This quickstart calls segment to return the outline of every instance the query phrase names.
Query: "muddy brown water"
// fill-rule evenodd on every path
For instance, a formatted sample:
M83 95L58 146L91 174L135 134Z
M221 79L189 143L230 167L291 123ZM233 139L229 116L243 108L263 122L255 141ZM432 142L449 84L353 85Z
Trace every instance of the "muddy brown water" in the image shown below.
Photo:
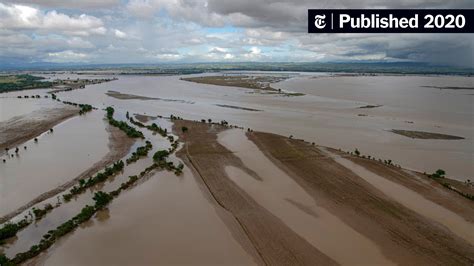
M219 216L215 208L202 194L191 173L186 167L183 175L178 177L168 172L158 172L143 183L126 192L109 205L107 218L100 221L94 218L94 226L82 229L71 235L60 245L48 254L44 265L179 265L250 265L255 264L252 257L240 246Z
M152 164L152 158L145 158L132 164L126 166L120 174L95 187L76 197L71 201L63 204L46 215L43 219L28 226L17 234L17 238L13 239L2 250L9 256L13 256L19 252L23 252L29 249L32 243L38 243L46 232L55 228L78 213L87 204L91 205L94 203L92 199L94 193L99 190L103 190L109 192L118 188L121 183L127 180L129 175L136 175ZM159 149L165 149L169 148L169 142L165 139L158 135L155 135L148 131L143 131L146 137L152 141L154 146L150 154ZM69 192L69 188L68 190L43 201L34 206L41 207L47 203L56 204L58 196L61 200L63 194ZM129 152L122 160L127 159L134 150L135 152L136 147L144 145L144 141L141 140L134 144ZM16 216L13 220L17 220L28 214L29 209ZM102 122L104 112L97 112L97 114L96 120ZM117 116L124 116L123 113L117 112ZM165 122L162 126L168 126Z
M328 211L317 204L311 196L290 177L270 161L259 149L254 143L247 139L244 131L239 129L229 129L218 134L218 142L233 152L250 169L254 171L261 177L262 181L257 180L238 168L228 165L225 170L228 176L260 204L279 218L294 231L322 252L341 264L347 265L362 264L380 264L389 265L394 263L384 257L377 245L367 238L353 229Z
M172 173L164 171L157 172L145 181L125 192L117 199L113 201L107 211L99 213L95 218L61 240L52 248L36 259L34 263L49 265L100 265L109 264L118 265L177 264L233 264L248 265L255 264L253 258L242 246L235 236L235 231L230 231L222 217L226 215L223 210L214 205L208 197L207 199L190 171L185 167L184 175L177 177ZM96 190L111 191L115 189L131 175L137 174L152 163L151 155L157 150L169 148L170 144L168 140L145 129L140 129L154 146L148 157L126 166L123 172L111 179L78 196L70 202L66 203L55 209L40 221L29 226L18 233L17 237L9 241L2 250L7 256L12 257L17 253L28 250L33 243L37 243L45 233L75 215L87 204L93 205L92 195ZM163 119L156 119L152 121L171 131L172 123ZM55 203L53 198L38 204L38 207L47 202ZM118 111L117 117L125 116L123 112ZM178 162L173 155L170 160ZM134 146L143 145L143 140ZM122 243L119 245L110 245L110 243ZM183 256L182 250L186 250L186 256ZM124 239L134 239L134 241L124 241ZM82 256L86 253L92 256Z
M349 169L356 174L394 200L424 216L443 225L455 234L469 242L470 244L474 244L474 224L466 220L457 214L425 198L413 190L384 178L349 160L332 153L326 149L322 150L340 164Z
M27 115L40 109L51 109L63 106L62 104L57 102L50 99L21 99L13 98L13 96L8 96L11 98L3 98L0 93L0 122L5 121L17 116Z
M326 146L352 151L357 148L364 154L391 160L407 168L430 173L442 168L451 176L460 180L471 178L474 171L472 164L474 153L474 129L472 117L473 96L465 95L462 90L451 91L422 87L427 85L446 86L465 86L473 81L474 77L434 76L386 76L364 77L324 77L304 74L273 85L287 91L304 92L306 96L286 97L256 93L252 90L201 84L180 80L181 76L158 77L142 76L118 76L119 80L88 86L84 89L60 93L59 97L74 101L90 103L98 107L113 105L138 113L169 115L174 114L190 119L203 119L211 118L215 121L225 120L230 123L252 128L256 130L275 133L286 136L290 135ZM465 140L426 140L412 139L392 133L391 129L415 130L462 136ZM183 102L127 100L115 99L104 94L109 90L150 97L179 100ZM236 109L221 108L215 104L239 106L261 110L259 113ZM360 109L361 106L382 104L380 108ZM357 116L362 113L368 116Z
M74 117L54 127L54 133L47 132L38 137L37 143L31 140L18 146L19 150L18 156L11 157L4 155L0 159L6 159L6 163L0 162L0 216L6 215L27 203L34 198L73 179L108 153L108 133L105 128L102 112L92 112L86 115ZM8 154L15 154L12 149Z
M83 103L89 103L99 108L114 105L118 118L123 120L125 111L156 116L173 114L192 119L226 120L230 123L287 136L292 135L327 146L349 150L359 149L365 154L392 160L408 168L430 172L442 167L448 174L461 180L472 177L472 160L474 152L474 127L472 123L472 96L466 96L461 92L419 87L423 85L442 86L463 86L474 81L472 77L401 76L314 78L309 75L302 75L274 85L285 90L303 92L308 95L297 97L285 97L255 93L251 90L198 84L179 80L179 76L164 77L118 76L120 80L88 86L84 89L58 93L60 99ZM99 265L109 261L115 264L130 262L131 257L141 264L153 262L165 264L181 264L195 262L206 264L252 264L253 260L231 234L215 206L207 200L191 175L185 171L184 177L158 173L147 181L124 194L111 204L108 214L71 234L48 251L45 257L47 265L69 265L74 261ZM251 196L314 246L339 262L345 263L363 254L376 264L390 263L370 240L354 231L315 202L295 183L269 162L255 165L251 156L244 164L265 176L271 176L260 183L229 166L225 171ZM42 136L37 147L19 157L16 167L12 160L8 177L3 178L7 168L0 166L0 213L31 199L34 193L43 192L73 177L102 157L107 151L107 139L101 114L96 117L87 114L94 126L67 126L72 120L60 124L53 134ZM86 204L92 204L90 192L52 212L37 224L27 228L19 234L20 239L8 245L6 252L9 256L25 250L38 241L44 233L76 214ZM458 141L414 140L388 132L394 128L416 130L458 135L467 139ZM26 105L14 111L13 99L1 100L2 119L38 110L26 101L21 102ZM439 214L452 216L428 204L426 216L444 225L459 228L457 235L472 228L460 221L443 223ZM99 189L113 190L129 175L138 173L150 162L149 158L129 167L124 173ZM115 99L104 94L109 90L164 99L174 99L180 102L127 100ZM215 104L238 106L261 110L256 112L219 107ZM360 243L349 252L340 251L349 249L347 238ZM42 100L34 103L46 108L57 103ZM379 108L363 109L357 108L369 104L382 104ZM167 143L156 140L155 148L166 147ZM25 94L45 94L46 90L33 90ZM7 97L14 97L25 92L16 92L1 95ZM64 137L55 138L62 133L61 127L69 128ZM315 232L325 235L331 233L331 237L318 238ZM114 241L124 243L123 247L109 244ZM58 147L63 147L69 151L55 152ZM62 78L78 76L71 74L61 74ZM248 152L244 151L239 153L244 159ZM262 163L261 151L256 161ZM11 178L24 175L30 178ZM368 116L358 117L359 112ZM391 188L386 194L395 192Z

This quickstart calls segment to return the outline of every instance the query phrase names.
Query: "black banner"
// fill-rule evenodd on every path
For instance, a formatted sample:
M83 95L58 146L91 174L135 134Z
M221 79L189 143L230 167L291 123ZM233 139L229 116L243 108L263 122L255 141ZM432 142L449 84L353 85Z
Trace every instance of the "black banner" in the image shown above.
M474 33L474 9L374 9L308 9L308 33Z

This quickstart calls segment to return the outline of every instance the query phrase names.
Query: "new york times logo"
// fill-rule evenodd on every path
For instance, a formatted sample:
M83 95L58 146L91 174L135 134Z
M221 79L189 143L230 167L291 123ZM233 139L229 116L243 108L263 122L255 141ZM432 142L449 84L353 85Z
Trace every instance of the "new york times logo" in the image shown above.
M474 33L474 9L412 9L385 9L381 10L369 9L326 9L318 10L310 9L308 12L308 33Z
M326 19L326 15L315 15L315 20L314 24L316 28L321 29L325 28L326 24L325 19Z

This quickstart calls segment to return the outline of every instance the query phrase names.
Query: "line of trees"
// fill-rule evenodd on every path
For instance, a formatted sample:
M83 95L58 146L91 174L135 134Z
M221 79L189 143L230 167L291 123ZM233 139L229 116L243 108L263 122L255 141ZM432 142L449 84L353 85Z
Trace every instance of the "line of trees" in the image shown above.
M81 179L78 186L75 186L70 189L69 193L63 195L63 199L67 202L71 200L74 196L79 194L83 192L87 189L99 183L103 182L108 178L114 175L123 170L124 166L123 160L122 162L121 160L116 162L110 167L106 167L104 171L100 172L93 176L87 179Z
M29 217L25 215L21 220L15 223L9 222L5 223L1 229L0 227L0 243L9 238L14 237L22 229L29 225L34 221L38 221L54 208L51 204L47 203L49 204L45 204L43 208L32 208L32 212L29 213Z
M82 209L80 213L62 224L55 229L49 231L44 235L39 244L31 246L29 250L25 252L17 254L11 259L2 254L0 256L0 265L7 266L18 265L38 255L51 246L61 237L73 231L81 224L87 221L98 211L104 208L115 198L119 196L122 191L130 187L138 181L138 179L144 176L148 173L157 168L158 164L153 164L141 172L139 176L129 176L129 180L121 184L119 188L109 193L101 191L96 192L93 197L95 202L94 206L87 205Z
M9 259L4 255L0 257L1 265L17 265L22 263L38 255L42 252L47 249L51 246L61 237L71 232L76 229L79 225L89 220L97 211L102 209L111 201L113 197L109 194L105 192L99 191L95 193L93 198L96 204L93 206L86 205L81 211L81 212L69 220L65 222L53 230L48 231L43 237L39 243L30 247L28 251L16 254L13 259Z
M152 148L153 147L150 141L146 140L146 145L144 146L137 147L136 151L132 153L132 154L128 159L127 157L126 163L129 164L137 161L142 157L144 157L148 155L148 153Z
M106 110L107 114L106 115L110 125L111 125L118 128L126 133L128 137L135 138L144 138L144 136L142 132L137 130L133 127L127 124L126 122L122 121L118 121L113 118L113 115L115 111L113 107L107 107Z
M135 120L131 117L129 119L131 123L139 127L146 128L149 130L157 133L164 137L166 137L168 133L166 128L164 129L160 127L155 123L153 123L150 125L146 125L140 122Z

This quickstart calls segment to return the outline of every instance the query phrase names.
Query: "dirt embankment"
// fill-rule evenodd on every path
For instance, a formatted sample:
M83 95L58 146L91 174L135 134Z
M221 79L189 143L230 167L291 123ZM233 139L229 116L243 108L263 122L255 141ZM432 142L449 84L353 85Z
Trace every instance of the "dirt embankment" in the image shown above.
M446 208L459 215L469 222L474 223L474 202L452 191L450 191L438 182L422 174L408 170L392 166L387 166L377 161L348 155L335 150L331 151L337 153L373 172L383 177L415 191L424 197ZM474 188L466 185L459 181L446 178L443 178L443 181L450 184L460 191L467 194L474 194Z
M108 165L126 156L135 141L134 139L128 137L124 132L117 128L107 125L107 130L109 133L109 152L99 161L83 172L81 174L60 186L52 190L46 192L40 195L18 209L0 218L0 224L5 222L38 203L54 196L68 189L77 183L81 179L87 178L104 168Z
M174 102L190 104L194 104L194 102L184 100L176 99L170 99L153 97L143 96L131 94L128 94L115 91L110 91L110 90L105 94L107 95L114 98L121 100L155 100L169 102Z
M157 118L158 117L146 115L140 114L134 114L134 116L138 121L142 123L146 123Z
M79 114L79 110L76 108L65 106L66 107L42 110L26 115L15 117L3 122L0 122L0 155L4 154L6 148L12 148L28 140L38 136L44 132L52 128L56 125L69 118Z
M427 218L397 202L351 171L328 156L317 147L305 142L269 133L253 132L246 134L273 163L284 171L312 196L319 205L338 217L345 223L361 234L372 240L386 257L397 264L450 265L471 265L474 261L474 247L464 240L436 222ZM174 125L176 129L186 125L188 131L184 134L179 130L174 130L186 144L178 153L191 168L195 168L217 202L234 216L265 263L270 264L331 264L335 262L297 235L280 220L258 204L226 176L225 167L231 165L252 173L236 156L217 142L217 134L226 128L220 126L188 121L177 121ZM454 212L470 222L474 214L472 203L453 192L437 184L431 184L428 179L420 181L417 177L411 176L402 170L397 170L379 163L370 161L365 167L384 177L416 191L426 198ZM251 175L258 179L258 175Z
M457 136L438 133L420 131L406 130L392 129L391 132L407 137L415 139L429 139L450 140L457 140L464 139L464 137Z
M339 217L347 224L362 234L373 240L381 249L386 257L400 264L447 265L471 265L474 260L474 250L473 246L436 223L394 201L348 169L334 161L322 152L315 146L300 140L292 140L278 135L258 132L246 133L250 139L278 166L285 171L309 193L318 203ZM369 169L386 178L393 179L398 178L403 180L402 185L413 188L427 198L453 211L471 221L473 214L472 203L446 188L436 192L429 191L429 187L420 188L420 183L413 177L406 175L402 177L400 171L396 172L391 168L380 163L371 161ZM442 194L446 195L437 199Z
M214 85L233 87L238 87L252 89L263 90L276 91L278 90L271 88L270 84L284 80L285 78L281 77L263 76L250 76L239 75L235 76L208 76L198 77L182 78L182 80L198 83Z
M185 143L183 148L177 153L190 167L196 171L218 204L233 215L244 231L263 262L270 265L335 265L334 261L318 250L298 235L272 214L258 204L229 178L225 171L225 166L234 166L240 168L254 178L259 179L258 175L246 167L234 154L218 143L216 134L225 128L220 126L180 120L175 122L174 127L175 131ZM185 125L189 130L184 134L179 130Z

